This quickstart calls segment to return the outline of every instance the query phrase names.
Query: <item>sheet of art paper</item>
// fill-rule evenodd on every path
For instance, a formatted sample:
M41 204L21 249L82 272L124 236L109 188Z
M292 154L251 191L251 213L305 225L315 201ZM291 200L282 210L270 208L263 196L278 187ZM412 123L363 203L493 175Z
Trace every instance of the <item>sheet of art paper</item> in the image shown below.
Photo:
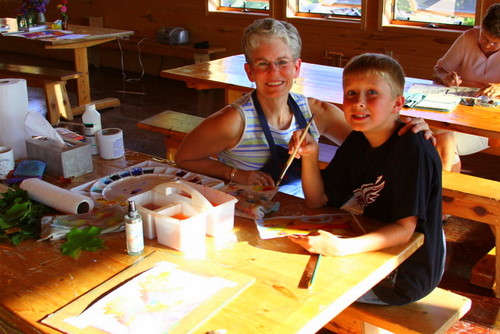
M98 287L42 321L62 331L72 333L152 334L173 333L189 333L215 313L230 300L235 297L253 282L253 278L210 265L203 262L194 264L188 260L161 252L156 252L147 259L149 269L136 273L138 268L131 267L109 281ZM173 259L176 263L157 260L161 258Z
M336 214L325 214L309 216L284 216L255 220L258 231L261 239L268 239L280 237L284 237L290 235L305 235L318 230L325 230L333 233L337 235L349 236L356 235L355 230L352 225L355 223L351 214L349 213L338 213Z

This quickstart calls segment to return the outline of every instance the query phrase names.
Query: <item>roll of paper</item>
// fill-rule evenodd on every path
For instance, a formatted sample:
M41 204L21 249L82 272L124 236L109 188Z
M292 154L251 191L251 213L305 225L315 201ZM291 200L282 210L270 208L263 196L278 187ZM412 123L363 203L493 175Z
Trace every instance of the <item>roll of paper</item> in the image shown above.
M13 149L15 160L26 159L27 155L25 140L31 138L24 130L24 123L28 110L28 97L26 80L22 79L10 79L0 79L0 146L7 146Z
M29 198L36 201L68 214L74 214L87 213L93 211L94 203L92 199L83 195L61 188L39 179L35 178L25 179L21 184L19 188L26 190L28 193Z
M121 129L117 128L106 128L108 129L103 129L97 132L97 138L99 149L99 153L101 158L106 159L114 159L122 157L124 154L124 150L123 133Z

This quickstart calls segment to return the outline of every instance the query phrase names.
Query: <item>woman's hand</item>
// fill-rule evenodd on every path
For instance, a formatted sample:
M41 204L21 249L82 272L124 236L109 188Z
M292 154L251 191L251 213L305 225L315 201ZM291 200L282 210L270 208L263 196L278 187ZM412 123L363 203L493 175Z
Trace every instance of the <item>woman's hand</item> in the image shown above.
M237 170L233 178L233 181L240 184L251 185L257 185L270 186L274 187L275 183L271 176L265 172L259 171L251 171Z
M425 121L425 120L421 118L404 117L400 119L406 124L398 133L400 136L407 132L411 130L413 133L417 133L424 130L424 138L431 140L434 146L436 145L436 139L433 135L433 132Z
M461 78L460 77L456 72L453 71L448 73L442 78L442 83L447 86L449 87L460 86L460 85L462 82Z
M476 97L479 96L486 96L492 98L500 98L500 83L489 83L489 84L483 87L476 93Z

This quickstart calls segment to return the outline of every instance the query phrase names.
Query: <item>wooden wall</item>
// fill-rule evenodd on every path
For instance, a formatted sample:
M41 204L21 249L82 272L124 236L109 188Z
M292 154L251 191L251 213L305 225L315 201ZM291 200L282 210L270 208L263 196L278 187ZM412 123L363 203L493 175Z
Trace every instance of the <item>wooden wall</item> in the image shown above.
M325 50L341 52L348 56L366 52L381 52L390 53L404 66L407 76L430 78L435 61L444 54L459 33L451 31L441 31L421 29L378 30L377 18L379 2L370 0L368 4L368 15L365 30L355 24L351 26L309 19L289 19L300 31L303 41L303 50L302 59L307 62L325 64L323 57ZM260 16L233 14L206 14L206 0L152 0L148 1L138 0L70 0L68 5L70 22L79 24L85 22L87 17L92 16L104 17L104 26L121 29L134 30L137 35L154 39L156 30L163 26L182 26L188 28L191 42L208 41L213 45L226 47L227 51L223 56L240 53L239 41L244 27ZM167 59L151 56L145 56L148 72L157 73L159 66L165 67L179 66L179 60ZM120 67L119 55L116 50L100 48L101 66ZM0 0L0 17L13 17L18 6L18 0ZM285 19L285 0L275 0L272 11L275 18ZM58 1L53 0L48 6L46 15L48 20L58 19L56 8ZM126 57L127 70L137 70L137 55L129 54ZM483 0L485 7L495 2L494 0Z

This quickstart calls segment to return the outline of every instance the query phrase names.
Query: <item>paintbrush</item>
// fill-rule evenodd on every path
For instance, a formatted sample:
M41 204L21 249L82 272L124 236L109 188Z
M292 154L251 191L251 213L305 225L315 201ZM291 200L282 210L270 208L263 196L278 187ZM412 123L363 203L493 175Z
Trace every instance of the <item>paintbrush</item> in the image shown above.
M315 114L312 114L312 115L299 139L299 143L298 144L295 148L293 152L289 157L284 167L276 184L276 187L278 187L282 180L286 172L290 166L293 161L293 160L299 149L301 144L303 141L307 133L309 128L311 125Z

